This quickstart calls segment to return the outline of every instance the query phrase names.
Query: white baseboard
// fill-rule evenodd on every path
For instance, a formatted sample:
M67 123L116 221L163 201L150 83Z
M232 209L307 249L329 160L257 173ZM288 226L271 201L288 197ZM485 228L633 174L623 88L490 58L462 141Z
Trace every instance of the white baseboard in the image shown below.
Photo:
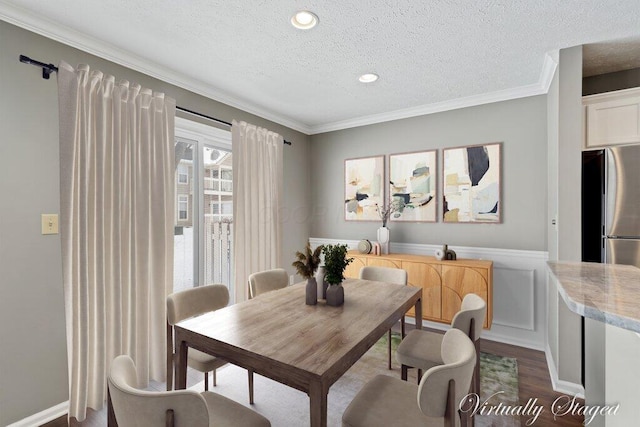
M39 426L68 414L69 402L65 401L57 405L18 421L7 426L8 427L30 427Z
M549 348L548 344L545 348L545 354L552 385L554 391L584 399L585 395L585 391L582 385L559 379L555 362L551 354L550 346Z

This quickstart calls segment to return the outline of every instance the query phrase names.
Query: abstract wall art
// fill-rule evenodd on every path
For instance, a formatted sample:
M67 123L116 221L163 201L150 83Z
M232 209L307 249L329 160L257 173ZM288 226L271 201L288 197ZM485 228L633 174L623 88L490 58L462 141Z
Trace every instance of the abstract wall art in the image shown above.
M389 172L390 198L396 210L391 214L390 221L436 222L436 191L437 193L436 170L436 150L398 154L390 154L389 159Z
M472 223L501 223L501 143L489 143L491 144L478 145L446 149L443 150L443 222Z
M377 211L377 206L384 206L384 156L370 157L345 160L345 219L356 221L381 221Z

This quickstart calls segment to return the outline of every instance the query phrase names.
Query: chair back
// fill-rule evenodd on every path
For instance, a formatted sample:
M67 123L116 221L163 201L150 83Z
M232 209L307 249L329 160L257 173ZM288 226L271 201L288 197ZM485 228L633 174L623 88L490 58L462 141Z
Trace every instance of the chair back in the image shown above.
M289 283L289 278L287 272L283 269L279 268L255 273L251 274L248 279L249 283L250 298L254 298L259 295L271 291L287 287Z
M486 302L476 294L470 293L465 296L462 302L460 311L456 314L452 320L451 326L464 332L467 336L472 337L474 341L479 339L484 322L486 311ZM474 330L471 332L471 319L474 319Z
M360 269L359 275L360 279L384 282L402 285L407 285L408 278L406 270L397 268L373 266L365 266Z
M418 389L418 403L420 410L428 417L446 417L447 407L454 408L457 413L459 403L469 392L471 382L476 360L476 354L474 345L467 335L460 330L451 328L444 335L441 348L441 356L444 364L433 367L426 371L421 380ZM455 386L454 401L448 400L450 379L454 381Z
M174 293L168 296L166 300L167 308L167 321L169 325L173 325L185 319L219 309L227 306L229 301L229 293L228 289L225 285L215 284L197 287Z
M113 360L108 378L108 389L115 416L119 427L163 427L167 425L167 417L173 417L175 427L209 427L209 414L205 399L198 392L190 390L184 390L160 392L151 392L138 389L136 368L132 359L126 355L122 355ZM173 410L172 414L166 413Z

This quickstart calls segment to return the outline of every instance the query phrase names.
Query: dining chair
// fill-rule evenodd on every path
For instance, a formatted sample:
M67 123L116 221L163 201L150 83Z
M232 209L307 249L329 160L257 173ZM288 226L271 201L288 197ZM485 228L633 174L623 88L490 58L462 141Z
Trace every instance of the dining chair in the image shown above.
M459 403L468 393L475 363L475 348L470 339L460 330L450 329L444 334L440 350L443 364L430 368L421 379L418 386L386 375L378 375L365 384L348 406L342 417L342 427L406 426L449 427L459 426L468 418L460 412Z
M137 388L137 376L135 364L128 355L120 355L113 360L108 378L108 416L110 422L116 421L118 427L139 427L143 426L160 427L179 427L242 426L267 427L271 425L268 419L254 411L232 400L220 395L209 391L199 392L192 390L160 391L146 391Z
M408 277L407 270L396 268L373 266L365 266L360 269L359 278L365 280L370 280L402 285L407 285ZM388 335L388 369L392 370L392 340L391 342L392 332L389 328ZM403 339L405 336L405 316L403 315L401 319L401 333Z
M418 368L418 382L422 374L422 371L443 363L441 356L441 348L443 344L443 334L424 330L414 330L409 332L399 346L396 352L396 359L401 365L401 378L406 381L408 367ZM452 318L451 327L459 330L466 334L474 344L476 351L476 361L473 375L472 392L479 393L480 387L479 362L479 342L486 311L486 302L476 294L470 293L465 296L462 302L460 311Z
M289 276L285 269L277 268L251 274L248 279L249 287L250 299L267 292L287 287L289 283Z
M219 284L215 284L192 288L171 294L166 298L167 321L167 390L172 390L176 359L176 350L174 340L174 325L183 320L228 306L229 300L229 294L227 286ZM213 385L217 386L216 369L226 364L224 360L192 348L188 352L188 366L204 374L204 388L207 392L209 388L208 382L209 372L213 372ZM249 401L253 403L252 375L249 375Z

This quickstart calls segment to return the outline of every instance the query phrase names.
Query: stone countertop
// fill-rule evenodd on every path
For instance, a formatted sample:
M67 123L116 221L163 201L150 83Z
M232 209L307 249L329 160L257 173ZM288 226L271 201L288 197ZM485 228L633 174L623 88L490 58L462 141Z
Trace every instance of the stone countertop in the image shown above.
M640 332L640 269L634 266L579 262L551 262L546 262L551 272L558 282L558 290L570 310L589 318L636 332Z

